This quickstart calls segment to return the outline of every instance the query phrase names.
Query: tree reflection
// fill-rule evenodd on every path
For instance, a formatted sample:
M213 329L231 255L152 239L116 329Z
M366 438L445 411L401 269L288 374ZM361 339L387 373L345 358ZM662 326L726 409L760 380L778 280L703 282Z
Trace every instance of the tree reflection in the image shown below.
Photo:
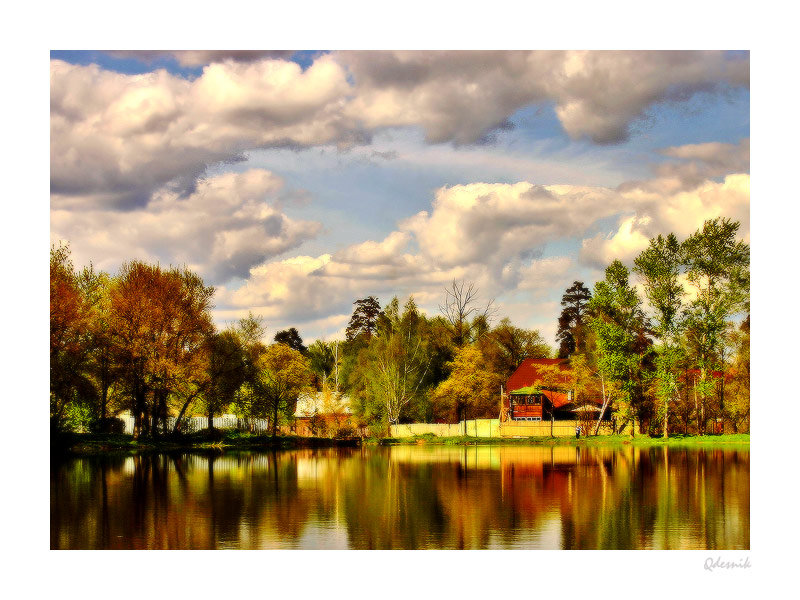
M54 463L51 468L51 548L130 548L134 549L217 548L332 548L388 549L457 548L671 549L683 548L749 549L749 449L726 448L634 447L628 445L620 448L445 446L339 449L309 449L268 453L232 452L149 454L127 457L80 458Z

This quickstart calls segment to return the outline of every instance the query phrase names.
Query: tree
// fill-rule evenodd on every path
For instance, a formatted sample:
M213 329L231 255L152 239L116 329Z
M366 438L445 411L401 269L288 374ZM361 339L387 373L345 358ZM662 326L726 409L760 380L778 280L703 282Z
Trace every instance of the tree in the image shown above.
M705 410L706 402L714 393L716 385L713 375L714 370L722 368L721 352L724 342L724 335L729 326L729 319L737 313L749 312L749 246L743 242L735 240L740 224L727 219L706 220L703 227L688 238L683 244L688 280L697 294L684 312L690 337L701 374L697 389L701 399L699 421L700 432L704 431L706 417ZM720 406L721 414L725 414L724 406Z
M113 356L119 367L131 401L130 407L135 420L134 435L157 433L165 428L170 397L193 397L207 382L207 341L214 331L209 312L214 289L205 285L200 277L187 269L164 269L137 261L132 261L123 265L110 291L110 319L114 336Z
M353 303L356 307L352 315L345 334L347 341L352 341L360 337L362 337L369 341L376 331L378 319L381 313L380 303L375 296L370 296L366 298L357 300Z
M508 318L503 318L499 324L486 335L478 341L479 346L494 370L503 381L507 380L525 358L551 358L552 350L542 337L538 331L519 328L514 326Z
M55 431L63 428L66 414L71 405L91 397L94 392L94 388L87 374L89 359L89 347L88 338L89 324L88 305L82 291L70 257L70 246L60 245L59 247L51 246L50 255L50 405L51 425Z
M468 284L463 280L457 282L454 278L450 287L445 289L445 303L439 306L440 311L451 325L454 345L458 348L469 342L471 329L470 324L471 318L477 324L488 324L493 314L492 304L493 300L489 301L485 307L481 309L477 302L477 290L473 281ZM489 328L484 326L484 330Z
M259 358L254 378L249 384L249 394L246 394L244 405L249 417L269 418L273 437L277 436L277 426L281 412L288 418L293 414L298 396L303 392L310 390L311 376L308 361L300 352L284 344L277 343L269 346Z
M435 400L449 415L451 420L457 422L461 419L474 418L496 417L499 411L499 398L500 386L503 380L500 375L494 372L478 347L474 345L466 345L456 350L455 358L448 365L451 375L437 386L433 394Z
M385 321L379 329L369 346L369 367L370 373L368 384L375 399L383 406L387 427L398 422L405 407L420 394L430 361L427 355L427 344L422 331L424 324L412 297L405 304L402 316L399 312L399 303L396 296L384 310Z
M334 386L338 392L338 342L327 342L318 340L309 346L307 354L310 362L310 367L314 374L319 377L321 383L320 386L324 387L327 382L329 377L333 375L335 383Z
M588 323L596 335L597 351L597 366L604 392L604 401L598 421L602 419L605 410L613 399L623 407L628 420L634 420L636 415L637 387L641 377L642 342L640 338L644 337L645 324L640 299L634 287L629 284L630 271L618 260L614 260L605 272L605 279L596 284L593 296L588 306L592 316ZM609 394L609 387L616 393Z
M652 313L650 321L653 326L653 330L660 342L656 347L656 367L657 395L661 401L661 411L663 415L663 437L668 438L668 422L670 401L679 399L676 369L681 357L680 336L682 299L685 293L679 278L683 261L682 247L673 233L666 237L658 236L650 240L649 245L635 260L634 271L640 276Z
M558 358L566 358L576 352L581 353L586 352L585 320L588 303L591 299L591 291L584 286L583 282L575 281L571 287L567 289L562 297L561 304L563 309L559 318L556 338L559 342Z
M296 328L293 327L286 330L282 330L276 333L273 341L286 345L304 355L308 349L304 346L303 341Z
M227 406L234 401L236 393L245 381L247 374L247 366L244 346L234 327L214 334L208 339L208 382L203 393L208 419L208 429L213 430L213 417Z

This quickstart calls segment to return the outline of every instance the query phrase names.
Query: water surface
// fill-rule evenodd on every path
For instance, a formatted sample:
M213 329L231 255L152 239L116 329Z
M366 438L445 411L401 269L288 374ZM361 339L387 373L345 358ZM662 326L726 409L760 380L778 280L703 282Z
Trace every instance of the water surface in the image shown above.
M266 452L170 453L138 456L73 458L51 464L51 548L56 549L335 549L749 549L749 447L644 447L598 448L499 446L398 446L318 449Z

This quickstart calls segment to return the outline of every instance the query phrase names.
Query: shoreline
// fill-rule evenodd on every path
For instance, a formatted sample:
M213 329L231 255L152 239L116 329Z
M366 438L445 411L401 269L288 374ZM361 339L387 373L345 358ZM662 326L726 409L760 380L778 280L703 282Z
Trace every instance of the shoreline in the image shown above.
M136 440L131 435L117 434L65 434L51 440L50 447L51 455L77 456L127 453L132 454L148 452L227 450L287 450L305 448L320 448L374 446L440 445L455 446L546 446L604 447L635 446L645 447L660 446L689 446L693 447L729 445L750 446L750 434L707 435L703 436L675 434L665 440L661 437L619 435L591 436L578 439L571 437L482 438L466 436L440 437L431 434L402 438L348 438L340 439L305 437L252 435L235 432L219 432L213 436L197 435Z

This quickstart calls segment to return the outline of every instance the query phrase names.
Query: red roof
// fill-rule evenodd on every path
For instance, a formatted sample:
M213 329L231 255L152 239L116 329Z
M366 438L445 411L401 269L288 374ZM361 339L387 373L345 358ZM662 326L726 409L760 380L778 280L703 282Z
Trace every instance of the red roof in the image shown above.
M523 360L517 369L508 380L506 387L508 393L518 389L538 384L543 379L539 369L543 366L558 365L560 369L565 370L569 368L569 359L537 359L529 358ZM558 408L569 402L568 396L565 392L547 391L543 393L551 400L555 408ZM567 386L567 378L565 375L564 379L565 387Z

